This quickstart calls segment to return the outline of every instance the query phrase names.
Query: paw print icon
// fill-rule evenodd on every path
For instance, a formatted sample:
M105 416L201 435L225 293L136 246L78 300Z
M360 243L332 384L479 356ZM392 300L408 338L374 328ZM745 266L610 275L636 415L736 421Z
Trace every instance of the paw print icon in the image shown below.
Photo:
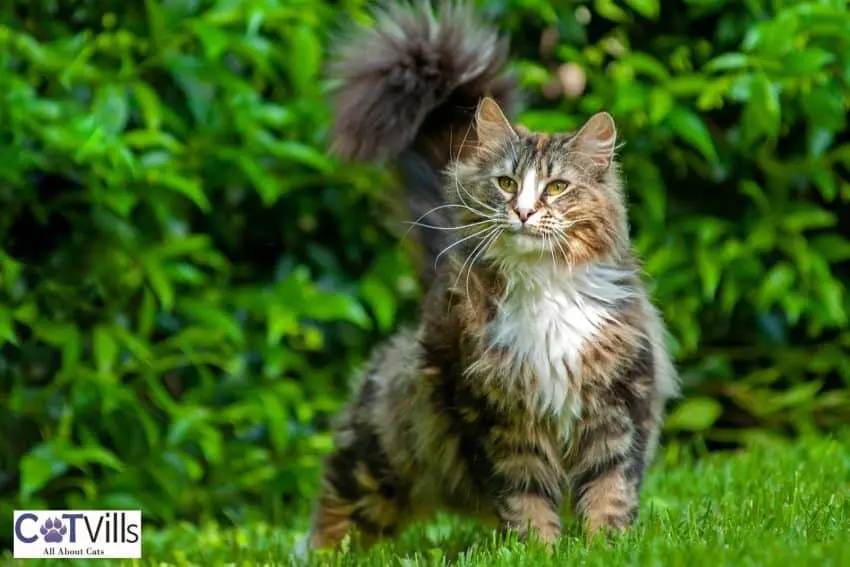
M54 543L61 543L65 534L67 533L67 526L63 525L62 521L58 518L52 519L48 518L41 527L40 530L45 542Z

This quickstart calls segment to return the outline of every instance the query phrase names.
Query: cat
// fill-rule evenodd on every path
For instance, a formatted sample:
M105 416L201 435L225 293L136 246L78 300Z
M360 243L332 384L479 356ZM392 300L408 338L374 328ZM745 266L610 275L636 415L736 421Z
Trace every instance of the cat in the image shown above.
M678 376L665 346L665 325L651 302L630 243L624 193L616 161L617 129L610 113L597 112L576 133L536 134L506 118L518 99L516 84L504 73L508 43L477 17L471 4L449 3L437 14L423 4L394 4L377 12L377 24L357 30L339 46L330 71L336 83L332 150L347 159L394 162L398 168L423 254L420 275L425 291L418 328L400 330L376 351L363 370L352 399L335 420L333 450L326 462L311 527L298 553L336 548L345 536L356 531L367 544L442 510L464 514L526 538L532 533L548 544L556 544L561 532L561 507L567 499L591 535L624 531L636 520L644 474L656 451L667 400L678 394Z

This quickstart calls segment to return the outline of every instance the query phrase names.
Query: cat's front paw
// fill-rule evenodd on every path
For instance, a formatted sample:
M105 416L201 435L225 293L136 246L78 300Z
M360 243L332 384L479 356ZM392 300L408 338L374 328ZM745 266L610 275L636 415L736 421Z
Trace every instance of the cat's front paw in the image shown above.
M610 545L612 544L614 539L628 530L631 524L630 518L614 516L602 519L591 519L587 524L586 535L588 543L592 543L596 541L600 541Z

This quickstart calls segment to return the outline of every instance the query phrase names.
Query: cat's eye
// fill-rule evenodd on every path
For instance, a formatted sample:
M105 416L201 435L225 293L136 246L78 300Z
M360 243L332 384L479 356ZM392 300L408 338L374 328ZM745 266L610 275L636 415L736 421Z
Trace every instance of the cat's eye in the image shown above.
M497 178L497 183L501 190L511 194L516 192L518 188L517 182L512 178L508 176L502 176Z
M558 180L549 183L546 187L545 191L547 196L554 196L558 195L562 193L569 187L569 183L565 181Z

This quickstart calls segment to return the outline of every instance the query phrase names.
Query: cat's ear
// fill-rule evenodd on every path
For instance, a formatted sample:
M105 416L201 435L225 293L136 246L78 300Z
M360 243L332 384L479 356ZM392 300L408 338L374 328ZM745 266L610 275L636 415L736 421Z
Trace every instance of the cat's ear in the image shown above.
M479 145L484 148L491 148L499 145L510 139L517 139L518 135L511 125L509 121L496 101L489 97L485 97L480 102L476 111L476 131Z
M616 127L612 116L607 112L602 111L597 113L590 118L575 136L573 146L575 150L588 157L597 165L605 170L609 168L613 160L616 141Z

